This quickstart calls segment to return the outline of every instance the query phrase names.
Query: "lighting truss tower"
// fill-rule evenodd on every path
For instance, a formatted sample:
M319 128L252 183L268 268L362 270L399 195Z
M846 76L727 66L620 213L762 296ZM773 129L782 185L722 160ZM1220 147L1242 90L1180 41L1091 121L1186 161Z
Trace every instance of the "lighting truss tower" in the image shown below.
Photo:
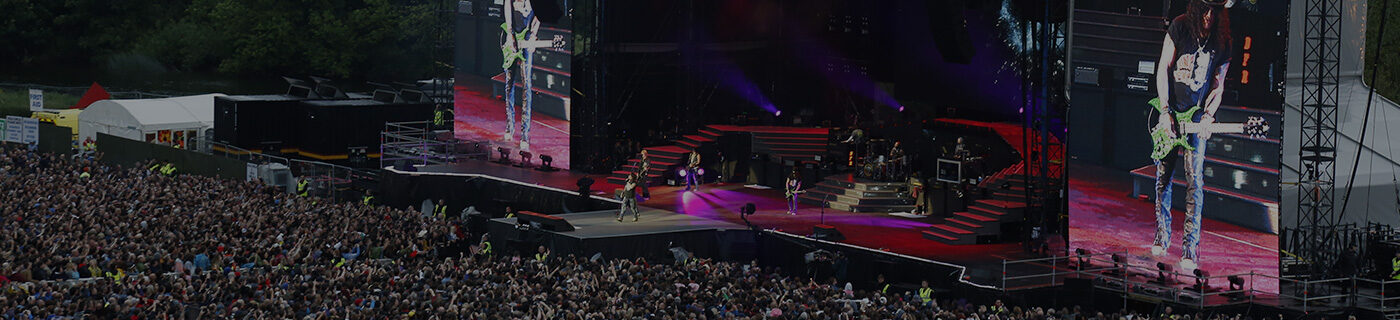
M1023 62L1039 72L1026 73L1023 78L1024 101L1022 110L1023 132L1023 149L1028 151L1022 155L1023 166L1020 173L1027 178L1026 199L1033 220L1027 222L1029 226L1040 226L1043 234L1050 233L1064 223L1064 203L1057 194L1065 185L1064 144L1055 135L1053 128L1063 128L1065 124L1063 100L1055 98L1053 93L1063 93L1063 77L1052 75L1052 71L1063 67L1065 36L1063 18L1056 18L1052 11L1065 8L1054 5L1043 4L1034 7L1037 12L1031 13L1040 17L1024 23L1022 32L1024 44L1033 52Z
M1337 116L1339 93L1340 28L1341 14L1340 0L1306 0L1304 28L1304 62L1301 110L1301 132L1300 165L1298 208L1293 253L1312 266L1313 273L1321 272L1320 267L1330 266L1337 252L1341 252L1341 244L1334 227L1340 223L1338 213L1334 205L1335 168L1337 137Z

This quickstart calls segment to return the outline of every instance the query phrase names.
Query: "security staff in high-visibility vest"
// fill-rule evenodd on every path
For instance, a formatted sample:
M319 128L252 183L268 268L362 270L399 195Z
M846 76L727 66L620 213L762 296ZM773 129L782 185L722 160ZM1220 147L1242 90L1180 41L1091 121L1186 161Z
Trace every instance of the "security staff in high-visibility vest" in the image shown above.
M296 188L296 192L299 197L307 197L309 194L309 179L303 178L299 180Z
M446 217L447 207L443 199L438 199L433 212L434 216L439 219L445 219Z
M919 300L922 304L927 305L931 304L933 300L932 299L933 289L929 287L929 284L927 280L923 280L920 287L917 292Z
M374 197L372 191L368 190L366 190L361 202L365 205L373 205Z
M535 260L541 262L543 262L549 258L550 252L543 246L539 246L537 252L537 254L535 254Z
M433 124L437 127L441 127L445 125L447 118L447 112L442 105L438 105L434 112Z
M480 242L478 246L479 250L478 253L482 255L490 256L492 253L492 244L488 240L489 234L483 234Z
M1400 251L1397 251L1394 258L1392 260L1392 269L1391 278L1395 280L1400 280Z
M883 295L888 294L888 289L890 288L890 284L886 280L885 276L882 274L877 274L877 281L875 285L875 289L879 291Z

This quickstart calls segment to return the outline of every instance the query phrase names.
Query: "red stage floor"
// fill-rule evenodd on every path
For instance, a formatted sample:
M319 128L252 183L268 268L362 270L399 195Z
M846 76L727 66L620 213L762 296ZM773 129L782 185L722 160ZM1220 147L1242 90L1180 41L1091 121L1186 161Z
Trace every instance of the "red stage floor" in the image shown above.
M1173 243L1168 253L1161 257L1151 257L1150 250L1156 225L1152 202L1128 198L1132 183L1126 172L1091 165L1073 164L1070 169L1070 249L1084 248L1096 253L1126 252L1132 263L1155 269L1156 261L1177 265L1181 256L1182 225L1185 220L1183 211L1173 210ZM1203 219L1198 262L1201 269L1210 271L1212 276L1255 273L1275 277L1279 276L1278 237L1274 234L1256 231L1216 220ZM1255 290L1277 293L1278 280L1258 276L1255 281ZM1212 283L1223 288L1224 283ZM1179 188L1174 192L1185 192Z

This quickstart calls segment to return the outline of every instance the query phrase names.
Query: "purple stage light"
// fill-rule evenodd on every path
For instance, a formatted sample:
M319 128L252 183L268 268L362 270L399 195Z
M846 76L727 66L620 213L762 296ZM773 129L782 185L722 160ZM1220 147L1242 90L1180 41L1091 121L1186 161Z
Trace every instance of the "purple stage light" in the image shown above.
M774 112L775 116L781 116L781 112L782 113L779 109L779 111Z
M901 105L900 107L899 105L898 111L900 112L904 112L905 108L905 107Z

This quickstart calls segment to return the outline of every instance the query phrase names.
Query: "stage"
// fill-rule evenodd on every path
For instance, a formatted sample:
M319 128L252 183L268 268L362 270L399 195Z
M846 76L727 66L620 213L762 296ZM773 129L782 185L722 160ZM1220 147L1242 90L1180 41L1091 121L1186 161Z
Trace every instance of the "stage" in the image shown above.
M587 177L596 181L592 186L591 202L586 211L567 199L561 207L553 206L554 200L547 200L545 205L524 209L558 216L566 219L578 229L567 233L542 230L535 236L550 240L557 250L587 253L609 251L606 255L654 256L663 252L668 241L685 241L686 248L697 253L734 254L719 248L721 242L738 243L739 251L747 251L744 238L752 235L739 213L741 207L752 202L758 210L746 219L756 228L804 236L812 235L814 226L824 224L836 227L845 237L842 244L938 264L947 264L965 267L964 279L975 284L992 285L1000 283L1002 261L1029 258L1019 243L952 245L924 239L921 232L938 222L936 218L886 213L846 212L801 205L795 215L786 214L786 203L781 190L732 184L705 184L697 192L687 192L680 186L651 185L651 198L638 203L642 213L639 222L632 222L630 216L619 222L615 220L618 201L608 198L618 186L605 182L605 176L562 171L548 172L477 160L445 165L418 166L417 172L405 172L386 167L388 174L409 177L449 177L453 180L490 180L500 184L520 186L566 198L577 197L577 180ZM494 239L519 239L512 219L492 219L489 224ZM620 247L636 247L629 252L618 252ZM459 210L449 201L449 211ZM627 246L603 245L629 242ZM415 186L416 190L429 186ZM408 203L423 199L409 199Z

